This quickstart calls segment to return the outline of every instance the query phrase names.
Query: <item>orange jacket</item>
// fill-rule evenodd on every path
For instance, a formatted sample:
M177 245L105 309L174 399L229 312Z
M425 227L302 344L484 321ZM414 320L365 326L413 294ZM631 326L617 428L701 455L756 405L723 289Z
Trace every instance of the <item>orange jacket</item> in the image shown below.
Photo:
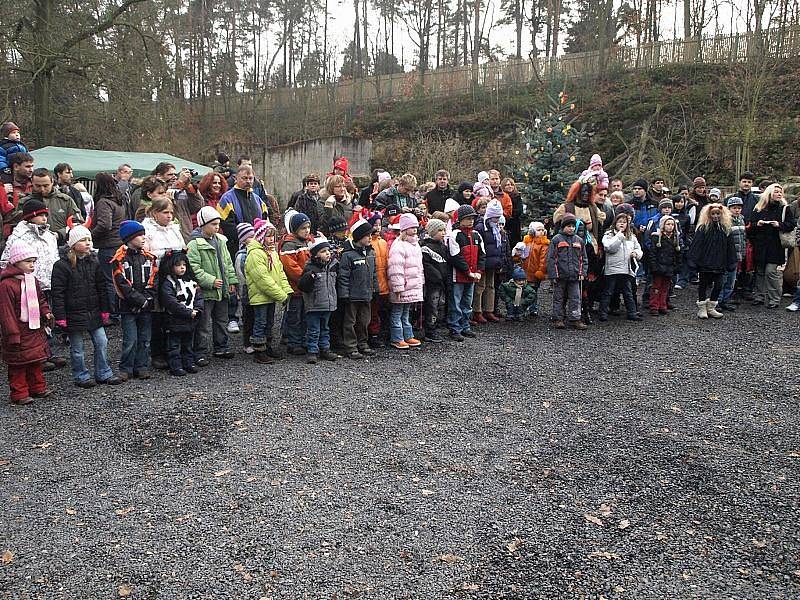
M546 258L550 242L550 240L544 235L534 238L527 234L523 241L528 248L529 252L528 258L524 261L523 266L526 272L528 281L532 282L541 281L547 278Z
M375 254L376 271L379 285L380 295L386 295L390 293L388 274L388 259L389 249L387 241L378 234L372 233L371 244Z
M513 205L512 200L508 193L504 192L500 193L495 193L495 198L501 203L503 210L503 214L506 219L511 218L513 209Z
M298 285L299 280L303 273L305 265L309 258L310 253L305 242L301 241L292 234L285 234L278 243L278 249L279 257L284 269L288 281L296 297L301 295Z

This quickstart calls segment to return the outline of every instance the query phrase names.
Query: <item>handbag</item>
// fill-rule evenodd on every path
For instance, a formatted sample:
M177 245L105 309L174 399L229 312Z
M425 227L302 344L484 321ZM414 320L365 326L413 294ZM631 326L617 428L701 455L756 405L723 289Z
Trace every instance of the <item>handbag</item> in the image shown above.
M797 246L797 239L798 233L796 227L789 231L779 231L780 242L782 247L787 249L796 248ZM783 206L781 225L786 222L786 213L788 206Z

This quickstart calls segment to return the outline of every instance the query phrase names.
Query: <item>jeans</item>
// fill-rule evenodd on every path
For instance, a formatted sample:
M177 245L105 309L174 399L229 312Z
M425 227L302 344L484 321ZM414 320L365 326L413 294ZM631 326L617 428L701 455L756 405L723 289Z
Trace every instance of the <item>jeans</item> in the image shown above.
M690 271L687 260L682 260L678 270L678 273L676 281L676 285L678 285L684 289L688 287L690 278Z
M800 279L798 279L798 283L796 288L795 291L793 299L793 303L800 305Z
M129 375L148 369L150 355L151 325L151 314L146 312L136 314L124 313L121 322L123 335L122 344L122 351L120 359L120 370Z
M110 379L114 375L107 358L107 337L103 326L88 332L92 341L94 352L94 376L96 381L101 382ZM84 342L83 332L74 332L69 334L71 363L73 379L78 383L90 380L90 375L85 363Z
M412 303L404 303L402 304L392 304L390 316L390 342L397 342L413 338L414 334L410 319Z
M605 288L603 292L600 304L599 312L601 316L607 317L611 300L621 291L625 304L628 317L632 317L636 315L637 309L636 301L632 287L634 279L630 276L625 274L620 274L616 275L605 275Z
M564 306L566 297L567 309L567 318L571 321L577 321L581 319L581 282L577 280L556 279L552 280L553 288L553 301L552 316L553 320L560 321L564 321Z
M194 344L194 351L198 358L207 358L212 350L212 339L214 353L224 352L228 350L227 318L228 314L228 302L226 298L220 301L205 299L204 304L204 309L200 314L200 319L195 333Z
M187 332L170 332L166 334L166 344L168 361L170 370L174 372L182 369L186 369L194 365L195 361L194 354L192 347L194 334L192 330Z
M106 288L109 300L109 306L111 310L113 314L117 305L117 297L113 282L113 268L110 262L116 252L117 248L102 248L98 250L98 259L106 284Z
M423 313L424 313L424 328L426 335L432 335L435 331L439 313L439 307L447 302L444 287L432 287L428 286L425 290Z
M308 353L316 355L323 351L330 349L330 336L329 323L331 312L327 311L312 311L305 314L306 336L306 347Z
M448 315L448 324L449 328L452 333L462 333L470 330L469 320L472 315L472 302L475 283L453 283L450 293Z
M239 304L239 300L238 291L231 294L229 298L228 307L228 321L238 321L237 315Z
M308 316L304 311L304 304L302 296L290 296L286 311L286 329L285 334L287 338L287 347L290 349L303 347L306 336L306 332Z
M274 323L275 307L274 302L265 304L252 306L253 312L253 334L251 338L252 347L257 351L265 351L267 348L267 344L271 336Z
M254 319L254 311L252 305L242 303L242 338L244 347L251 346L251 339L253 335Z
M719 300L721 303L725 303L732 297L736 282L737 275L737 271L735 268L734 270L725 272L722 291Z

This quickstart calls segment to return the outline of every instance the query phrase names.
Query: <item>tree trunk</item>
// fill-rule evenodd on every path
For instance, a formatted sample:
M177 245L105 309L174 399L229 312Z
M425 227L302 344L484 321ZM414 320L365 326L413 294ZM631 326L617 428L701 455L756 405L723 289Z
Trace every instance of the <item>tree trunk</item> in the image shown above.
M53 144L53 131L51 125L51 85L54 66L48 58L38 57L34 61L35 72L33 76L34 114L34 135L42 146ZM33 32L36 39L47 41L50 37L55 0L35 0L33 14L37 15L34 21Z
M481 42L480 35L480 24L481 0L474 0L473 11L474 9L473 17L474 21L473 26L473 44L472 65L477 66L479 61L480 43Z

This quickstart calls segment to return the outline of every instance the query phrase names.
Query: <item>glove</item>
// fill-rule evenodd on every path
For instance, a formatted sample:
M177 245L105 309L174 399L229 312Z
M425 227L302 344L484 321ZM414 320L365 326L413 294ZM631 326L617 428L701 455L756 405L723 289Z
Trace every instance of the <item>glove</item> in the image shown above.
M110 321L110 313L106 312L102 312L100 316L101 316L101 320L103 325L108 325Z
M66 329L67 327L67 320L65 319L61 320L56 320L55 323L57 326L63 329Z

